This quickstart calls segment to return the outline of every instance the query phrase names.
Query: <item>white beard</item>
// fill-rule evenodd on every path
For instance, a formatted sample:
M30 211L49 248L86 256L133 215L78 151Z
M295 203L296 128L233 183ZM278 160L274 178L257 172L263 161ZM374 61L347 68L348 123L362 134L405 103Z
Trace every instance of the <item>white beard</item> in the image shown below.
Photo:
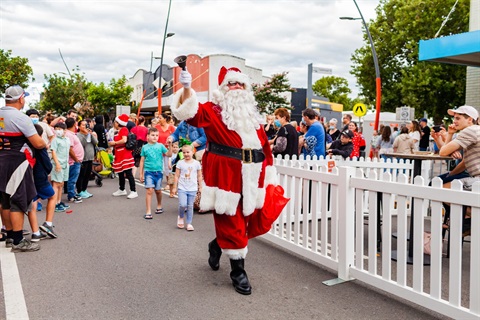
M222 109L221 114L223 122L227 125L228 129L236 131L251 132L259 129L263 119L256 108L256 104L253 92L245 90L232 90L223 94L218 104L220 105Z

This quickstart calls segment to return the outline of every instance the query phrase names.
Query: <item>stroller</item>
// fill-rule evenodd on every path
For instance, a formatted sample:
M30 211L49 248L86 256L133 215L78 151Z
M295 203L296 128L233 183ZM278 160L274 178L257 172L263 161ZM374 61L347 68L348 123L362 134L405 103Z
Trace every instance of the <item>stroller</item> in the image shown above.
M113 180L116 176L114 172L113 173L112 164L110 158L110 156L107 151L103 148L99 148L96 156L98 162L93 163L92 171L92 175L95 180L95 184L101 188L103 184L102 180L106 177L110 177Z

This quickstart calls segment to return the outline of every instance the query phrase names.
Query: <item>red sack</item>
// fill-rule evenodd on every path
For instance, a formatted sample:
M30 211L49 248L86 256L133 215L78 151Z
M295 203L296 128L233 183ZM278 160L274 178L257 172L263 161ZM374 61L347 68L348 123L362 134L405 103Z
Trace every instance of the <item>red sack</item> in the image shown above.
M270 230L272 225L281 213L283 209L286 205L290 199L284 197L284 189L280 185L274 186L269 184L266 189L266 193L264 205L262 209L256 209L249 218L248 222L247 233L249 239L262 235L266 233Z

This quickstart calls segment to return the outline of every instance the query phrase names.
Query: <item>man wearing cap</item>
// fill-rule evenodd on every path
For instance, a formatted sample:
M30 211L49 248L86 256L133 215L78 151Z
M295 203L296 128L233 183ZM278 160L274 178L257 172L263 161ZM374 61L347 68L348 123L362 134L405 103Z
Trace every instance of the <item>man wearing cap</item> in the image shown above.
M33 170L34 160L31 146L37 149L46 148L46 143L38 134L31 119L20 111L25 104L25 97L29 95L19 86L15 85L7 88L5 92L5 107L0 108L0 194L2 206L2 220L7 232L6 247L12 246L12 252L23 252L39 250L39 245L31 242L23 237L24 214L29 211L32 201L36 194L33 178Z
M445 138L445 143L438 134L433 135L437 144L440 148L439 154L442 156L451 156L458 159L462 158L461 162L448 174L453 175L463 172L465 169L470 175L470 177L459 179L463 183L464 189L471 190L473 183L480 180L480 127L477 123L478 117L478 112L474 107L465 105L455 109L449 109L448 114L454 117L453 123L448 126L448 131ZM459 131L455 139L451 139L456 132ZM451 183L449 182L443 186L449 188ZM463 158L460 153L459 150L463 150Z
M219 90L214 91L212 102L198 103L197 96L191 88L191 75L185 70L180 73L180 81L184 87L175 96L172 105L172 112L177 119L186 121L193 126L204 129L208 141L207 150L202 159L204 178L200 206L200 210L205 211L214 210L216 238L208 244L210 255L208 262L212 270L218 270L222 251L229 257L232 270L230 276L236 291L246 295L251 294L251 287L243 265L247 252L248 239L260 235L253 232L256 224L252 222L266 202L266 186L276 184L276 171L273 165L273 158L268 139L262 126L264 118L258 113L249 77L237 68L228 68L222 67L218 77Z
M327 151L329 155L340 155L345 159L349 158L353 150L353 145L352 140L354 136L353 132L347 129L342 132L340 136L340 139L333 141L331 145L330 144L330 149Z
M427 120L426 118L422 118L419 120L419 124L422 130L420 142L419 140L419 151L427 151L428 146L429 148L430 140L430 129L427 124Z

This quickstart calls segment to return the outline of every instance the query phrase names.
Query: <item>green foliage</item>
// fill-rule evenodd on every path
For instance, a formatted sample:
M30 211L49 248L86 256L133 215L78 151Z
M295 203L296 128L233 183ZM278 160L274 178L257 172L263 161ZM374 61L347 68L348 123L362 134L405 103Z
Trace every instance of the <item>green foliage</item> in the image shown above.
M370 22L369 29L373 39L379 62L382 85L382 111L395 111L395 108L406 105L415 108L417 117L422 115L425 111L436 119L442 119L448 108L464 104L465 97L466 67L462 66L418 61L419 51L418 45L419 41L433 38L456 0L381 0L376 10L377 14L376 20ZM360 92L365 98L365 104L375 104L376 91L375 84L375 72L370 44L366 34L364 34L365 46L356 50L352 57L353 64L351 73L356 76L360 88ZM439 35L444 36L468 31L469 11L470 0L459 0L455 10Z
M312 89L315 94L328 98L330 102L338 103L343 105L345 110L351 110L353 106L351 100L348 96L351 92L348 86L348 82L345 78L334 76L325 76L316 81L312 86Z
M45 112L47 111L51 111L57 114L63 114L74 107L78 103L83 107L87 102L87 91L91 83L88 82L84 76L78 73L72 73L71 77L60 76L57 74L49 75L45 75L44 93L40 102L40 109Z
M12 51L10 50L6 50L0 49L0 90L3 94L7 88L12 85L20 85L25 89L28 85L29 82L35 80L32 76L33 72L32 68L28 64L28 59L20 57L11 57Z
M284 72L280 74L275 74L268 80L262 85L257 84L253 84L252 86L259 111L260 113L271 114L278 108L283 107L291 109L289 101L284 95L285 93L290 92L296 92L290 85L288 80L286 76L289 73Z
M69 109L73 108L75 104L80 103L78 110L80 115L84 117L91 117L98 114L103 114L111 112L118 105L129 105L130 95L133 91L133 87L127 86L127 80L125 76L117 80L112 79L107 87L103 82L98 85L87 81L86 78L78 73L72 73L72 77L66 77L55 74L49 76L45 75L46 83L44 86L45 91L40 104L41 111L53 111L59 114L66 113Z

